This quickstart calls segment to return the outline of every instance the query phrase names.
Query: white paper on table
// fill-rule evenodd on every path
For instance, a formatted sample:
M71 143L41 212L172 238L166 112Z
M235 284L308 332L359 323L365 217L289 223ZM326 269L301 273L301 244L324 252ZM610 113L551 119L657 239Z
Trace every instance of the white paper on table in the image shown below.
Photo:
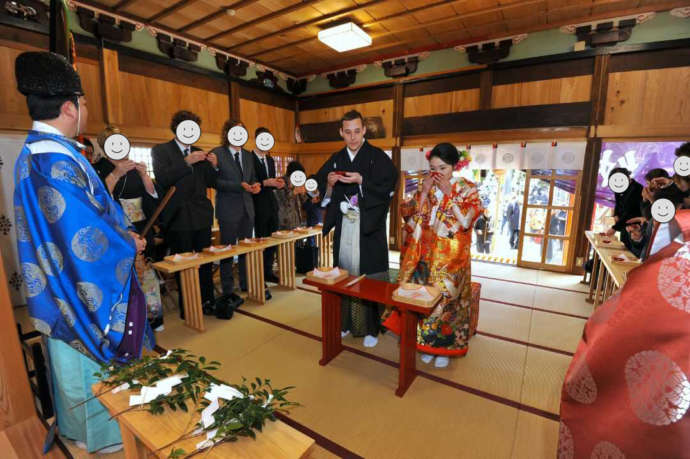
M199 254L195 254L186 256L183 256L179 254L175 254L177 255L174 255L172 260L175 262L186 260L190 260L195 259L199 257Z
M619 253L621 254L616 255L613 257L614 261L621 262L634 262L639 261L636 259L628 256L624 253Z
M201 419L203 427L206 428L213 424L215 420L212 414L219 409L219 402L217 398L216 398L202 411L201 415Z
M317 269L314 270L313 273L314 276L320 278L328 279L337 277L341 274L340 269L336 267L332 269L332 270L324 272Z
M183 373L181 374L177 374L158 381L155 384L155 386L168 389L168 391L172 389L175 386L181 383L183 379L187 377L187 374Z
M231 244L227 244L229 245L223 247L219 247L211 246L209 249L210 252L215 252L213 253L228 251L232 249L232 245Z
M130 395L129 404L129 406L143 405L143 397L140 395Z
M204 396L207 400L212 401L218 398L222 398L227 400L231 400L235 398L239 398L243 397L243 394L235 388L225 385L221 385L211 384L210 389Z
M420 288L415 290L406 290L402 288L398 288L397 293L401 297L413 299L418 300L429 301L433 299L433 297L424 286L420 286Z

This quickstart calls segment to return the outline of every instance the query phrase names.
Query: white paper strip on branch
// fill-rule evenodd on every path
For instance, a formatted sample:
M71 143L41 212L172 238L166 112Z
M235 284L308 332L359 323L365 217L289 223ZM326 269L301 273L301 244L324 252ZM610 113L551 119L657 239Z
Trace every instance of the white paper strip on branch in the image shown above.
M558 142L558 145L554 149L551 159L551 169L561 169L582 170L584 161L586 142Z
M522 169L522 149L520 144L498 144L495 154L495 169L502 169L506 170L515 169Z
M406 171L411 171L428 170L428 163L425 156L426 149L425 151L423 148L421 152L419 148L406 148L401 150L401 170Z
M492 145L471 145L470 154L472 161L470 165L470 169L489 170L494 169L494 153Z
M524 151L524 169L548 169L549 167L552 147L550 142L530 143L528 142Z

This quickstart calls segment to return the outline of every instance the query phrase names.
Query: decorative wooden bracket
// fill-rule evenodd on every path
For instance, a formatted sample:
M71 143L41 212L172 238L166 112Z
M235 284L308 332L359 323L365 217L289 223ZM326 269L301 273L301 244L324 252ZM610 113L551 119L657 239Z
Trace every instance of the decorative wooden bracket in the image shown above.
M287 85L288 89L293 95L298 95L302 93L306 90L307 86L307 78L298 79L298 80L291 78L287 78Z
M215 57L217 67L229 76L231 77L240 78L246 76L249 63L246 61L239 60L234 58L229 58L228 56L218 53L217 53Z
M278 80L277 76L273 74L273 72L269 70L261 71L257 69L256 73L258 82L263 86L269 89L276 90L280 90L282 93L282 89L278 85Z
M156 36L159 50L173 59L175 58L189 62L194 62L198 59L198 55L201 50L200 46L190 43L189 44L183 40L176 38L173 39L170 35L159 33Z
M329 82L331 87L338 89L345 88L355 83L357 73L356 69L350 69L350 70L328 74L327 75Z
M390 78L405 77L416 72L418 67L419 57L417 56L414 56L406 58L381 62L383 67L385 76Z
M468 55L468 60L473 63L480 64L490 64L495 63L508 56L513 43L513 39L505 39L497 43L493 42L484 43L480 45L475 45L466 47L466 51Z
M77 8L77 14L81 28L90 33L102 39L117 43L130 42L132 39L132 32L137 26L133 23L121 20L118 24L115 18L104 14L100 14L96 17L95 12L81 6Z
M636 19L626 19L618 22L616 27L612 21L597 24L595 28L590 25L581 26L576 28L575 33L579 41L584 41L588 47L612 46L618 43L629 39L633 28L637 23Z

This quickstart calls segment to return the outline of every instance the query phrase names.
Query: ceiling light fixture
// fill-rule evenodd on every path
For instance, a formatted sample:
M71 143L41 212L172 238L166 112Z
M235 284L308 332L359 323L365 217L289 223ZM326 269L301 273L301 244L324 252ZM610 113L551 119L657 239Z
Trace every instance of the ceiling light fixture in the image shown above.
M318 33L318 40L340 53L372 45L372 40L370 36L358 26L351 22L339 25L323 30Z

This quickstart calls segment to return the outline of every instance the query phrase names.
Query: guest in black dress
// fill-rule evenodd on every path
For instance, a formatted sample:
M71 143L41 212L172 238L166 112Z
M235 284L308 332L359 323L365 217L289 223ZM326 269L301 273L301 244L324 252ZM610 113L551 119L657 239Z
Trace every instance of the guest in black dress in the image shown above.
M119 129L109 126L98 135L98 141L101 151L93 155L93 166L101 179L105 184L115 201L121 205L125 213L140 234L157 208L159 195L154 183L148 174L144 163L136 163L127 157L119 161L111 160L102 153L106 139L111 135L120 133ZM152 328L156 331L163 331L163 314L159 281L154 269L148 266L139 280L147 299L148 315ZM155 258L156 246L153 230L147 236L147 247L144 253L147 259Z

